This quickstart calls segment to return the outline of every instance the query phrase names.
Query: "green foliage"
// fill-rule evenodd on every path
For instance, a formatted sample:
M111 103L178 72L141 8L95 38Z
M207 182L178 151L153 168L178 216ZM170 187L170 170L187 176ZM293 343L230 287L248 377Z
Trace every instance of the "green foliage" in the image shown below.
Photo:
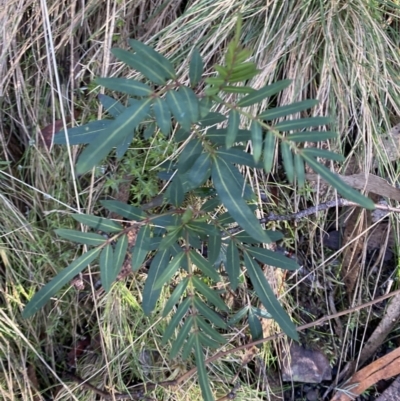
M293 271L299 267L294 261L262 246L283 238L280 233L263 230L255 215L254 194L237 168L242 165L271 171L278 143L287 180L301 187L305 182L305 162L347 198L367 208L373 208L371 201L345 184L334 174L318 161L320 157L337 161L343 159L340 155L324 150L304 147L304 142L316 142L336 137L335 133L320 129L332 122L326 117L291 118L291 116L315 106L317 101L309 100L250 113L247 108L271 98L291 84L289 80L280 81L256 90L248 86L236 86L258 75L256 65L248 60L251 53L239 45L240 19L235 37L228 46L224 65L215 65L216 76L203 79L203 62L198 50L193 50L189 64L190 87L183 84L169 60L149 47L134 40L129 41L134 52L117 49L111 51L119 60L143 74L150 83L121 78L99 78L96 82L111 90L132 96L126 105L103 94L99 99L113 119L97 121L68 130L69 144L86 144L75 168L80 175L96 166L116 148L117 157L122 157L143 127L145 139L157 134L157 127L165 136L175 130L172 140L186 143L177 160L159 168L169 182L163 204L171 206L158 215L121 202L106 200L101 202L102 206L140 225L131 259L132 269L136 272L151 255L151 262L143 292L143 309L147 316L151 314L160 298L163 287L173 281L178 283L164 307L163 316L167 316L177 307L164 333L163 342L169 342L177 330L178 334L172 345L171 358L181 352L185 359L194 351L202 394L207 401L213 399L207 376L203 347L218 348L224 341L223 330L227 329L229 310L217 288L229 286L236 291L243 274L250 279L255 294L267 312L251 306L240 311L229 320L231 324L247 317L253 339L262 338L261 318L273 318L285 333L294 340L298 340L297 329L275 296L260 266L266 264ZM89 233L59 228L56 232L62 238L96 248L84 253L34 295L23 312L24 317L30 317L53 297L59 289L98 257L102 284L105 290L110 291L128 253L128 234L138 226L123 225L104 217L78 214L73 218L92 229ZM226 116L210 110L220 105L230 109ZM248 154L240 144L250 140L254 154ZM55 144L66 144L64 132L55 136ZM237 223L242 229L241 233L232 232L231 223ZM239 128L242 119L247 120L248 130ZM222 206L226 212L218 215L214 210ZM207 253L201 253L200 249L207 249ZM223 123L224 128L214 126Z

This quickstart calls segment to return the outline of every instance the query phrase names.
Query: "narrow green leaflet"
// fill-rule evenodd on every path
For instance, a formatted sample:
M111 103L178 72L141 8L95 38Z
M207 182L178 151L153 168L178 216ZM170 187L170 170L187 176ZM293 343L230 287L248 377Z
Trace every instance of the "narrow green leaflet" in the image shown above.
M281 131L291 131L298 130L310 127L319 126L324 126L328 124L332 123L331 118L318 116L319 117L312 117L296 119L289 120L281 122L275 125L275 129Z
M310 132L303 132L292 134L287 136L288 139L294 142L318 142L338 137L337 133L329 131L312 131Z
M374 202L370 199L343 182L339 177L330 171L330 170L308 155L303 153L302 155L305 160L310 167L318 174L329 184L333 186L343 197L349 200L357 203L361 206L367 209L373 210L375 207Z
M248 246L247 251L255 258L259 261L268 265L278 267L284 269L293 271L299 269L300 267L294 260L287 257L277 252L271 251L271 250L259 247L254 247Z
M22 314L23 318L28 318L35 314L40 309L49 301L51 297L78 274L96 258L100 254L100 249L92 249L78 258L67 267L35 294L26 306Z
M89 144L97 141L99 137L102 137L112 124L114 120L101 120L97 121L93 121L81 126L68 129L68 137L70 145ZM66 145L65 131L63 130L54 135L54 144Z
M293 103L289 105L282 106L271 108L259 114L258 118L266 120L271 120L279 118L306 110L318 105L319 101L317 100L310 99L302 101Z
M204 69L203 62L199 50L196 48L194 48L192 54L192 55L189 66L189 76L190 82L192 87L194 87L200 82L203 72L203 67Z
M256 90L252 88L247 86L224 86L221 88L224 92L228 93L247 94L254 93L255 91Z
M190 114L189 114L187 105L185 103L185 99L182 93L183 92L171 90L166 93L166 100L169 107L173 115L176 120L182 127L185 131L190 131L192 122Z
M328 150L311 147L309 148L302 149L302 153L300 154L310 156L314 158L317 157L323 158L340 162L342 162L346 159L343 155L329 151Z
M238 111L234 109L232 109L229 114L227 132L225 145L227 149L231 148L235 142L238 132L240 121L240 115Z
M225 344L227 342L225 338L217 331L210 326L201 316L197 315L196 318L196 322L198 326L203 332L214 340L221 344Z
M259 319L255 314L251 308L250 308L248 312L248 318L249 326L253 341L263 338L263 331L261 323Z
M129 43L132 48L137 54L141 56L143 61L145 61L146 67L156 69L166 78L171 79L176 79L176 73L171 62L165 57L156 51L151 47L146 45L139 41L130 38Z
M203 347L210 348L218 348L222 345L221 344L211 338L204 333L205 332L200 332L199 335L200 340L203 345Z
M189 278L185 277L184 279L180 281L180 282L174 290L172 294L165 305L162 315L164 317L166 317L172 309L173 308L175 304L177 304L182 295L186 289L189 282Z
M181 86L178 91L180 94L186 108L186 113L189 115L191 123L197 123L200 117L199 112L200 112L199 105L199 101L193 90L190 88L185 86Z
M235 185L235 176L231 170L236 168L232 166L224 159L220 157L214 159L214 162L212 168L212 178L219 197L231 215L246 232L259 241L269 243L270 241L267 235L261 226L253 213L242 197L242 190L239 186Z
M181 236L182 232L182 228L179 226L172 228L168 231L168 233L162 240L159 247L162 250L170 248Z
M187 296L179 306L176 312L173 316L165 331L163 335L162 342L165 345L172 336L175 329L182 320L191 305L191 298Z
M290 146L287 141L282 141L281 144L281 153L283 161L283 163L287 178L290 183L293 184L294 180L294 165L292 152L290 148Z
M146 281L143 291L143 301L142 306L144 313L148 316L150 315L156 305L161 293L161 287L158 288L154 285L160 276L164 271L169 263L170 255L170 250L168 249L157 252L152 261L150 267Z
M121 231L123 229L121 225L116 222L112 220L101 217L91 215L79 214L72 214L71 216L77 221L90 227L96 230L101 231L108 233L112 233Z
M237 105L239 107L247 107L260 102L269 97L278 93L286 88L291 84L292 80L283 80L274 83L252 93L246 96L239 101Z
M219 294L213 290L201 280L195 276L192 278L192 282L199 293L201 293L205 298L209 302L221 310L228 312L230 310L221 298Z
M132 270L135 271L139 269L143 263L149 250L148 249L147 245L149 242L151 230L149 225L145 225L140 228L133 251L132 259L131 262L132 266Z
M109 113L112 117L117 118L126 108L121 102L109 96L103 94L99 94L98 97L99 100L107 113Z
M188 316L190 317L187 317L184 324L181 329L180 329L176 339L171 347L170 356L171 359L175 358L175 357L184 344L184 342L190 331L193 325L194 321L194 320L193 316Z
M98 246L103 244L107 240L103 236L95 233L86 232L82 232L77 230L65 229L55 229L55 233L59 236L70 241L86 245L93 246Z
M222 328L226 328L227 324L218 314L208 307L205 303L201 301L199 297L195 296L194 301L194 305L197 310L207 319L212 323L218 327Z
M256 293L262 303L267 310L285 333L287 335L298 342L298 334L295 326L276 298L260 266L249 256L247 252L244 252L244 257L247 271Z
M195 338L195 334L193 333L191 333L188 338L188 339L184 345L183 347L182 354L182 358L183 360L187 360L190 354L193 347L194 342Z
M272 170L273 163L275 154L276 138L274 134L270 131L269 130L266 135L264 142L263 162L264 170L266 173L270 173Z
M234 292L237 289L239 280L240 272L240 264L239 253L234 241L230 240L228 246L226 256L226 264L225 268L229 278L230 282L230 286Z
M114 200L104 200L100 201L101 205L110 211L116 213L121 216L131 221L139 221L143 219L146 215L142 210L138 208L120 201Z
M209 236L207 245L208 259L210 263L214 264L218 258L220 254L221 248L221 244L222 240L220 234L216 235Z
M217 196L206 201L203 205L201 209L202 210L206 212L212 212L217 208L218 208L221 202Z
M198 123L202 125L203 127L212 126L220 123L225 121L226 119L226 117L220 113L214 112L209 112L206 117L205 117L198 121Z
M203 97L199 102L199 110L200 118L203 119L208 116L213 105L213 102L210 97Z
M85 149L80 156L76 168L78 174L83 174L92 168L111 152L112 148L116 146L126 138L131 133L132 133L147 115L150 109L151 98L141 100L137 100L118 117L110 125L107 130L106 135L102 134L97 141L91 142Z
M114 257L113 250L111 244L107 244L103 249L100 255L99 263L100 265L100 272L101 282L104 289L107 293L110 291L113 282L115 278L113 272L114 274Z
M170 110L167 104L166 99L156 98L155 97L153 105L153 109L155 117L157 124L163 134L167 135L170 133L171 129L171 115Z
M121 160L129 148L130 145L133 139L134 132L126 136L122 142L117 145L115 153L118 160Z
M130 67L136 70L144 75L148 79L155 84L160 85L166 85L166 80L163 74L159 70L158 68L154 68L154 65L150 65L146 64L145 59L138 54L134 54L126 50L117 48L113 48L111 51L114 56L118 59L126 64Z
M206 276L211 278L216 283L220 281L220 277L218 273L211 263L209 262L200 255L197 251L193 250L189 251L189 256L192 263L206 275Z
M240 165L245 165L252 168L256 168L258 167L257 162L256 164L252 155L240 149L236 148L231 148L229 149L221 149L217 151L218 155L222 156L224 159L230 161L230 163Z
M253 157L255 162L256 162L257 164L261 157L263 145L262 130L261 126L257 121L253 121L251 125L251 137L253 153Z
M154 121L147 124L147 125L143 132L143 138L146 140L150 139L154 134L156 130L156 125Z
M178 255L174 256L165 269L158 277L154 285L155 290L156 289L161 289L172 277L178 270L181 266L182 261L186 254L185 252L180 252Z
M192 167L195 162L204 149L200 140L195 138L190 140L180 154L178 160L178 168L181 174L185 172Z
M206 369L206 366L204 360L203 350L203 346L200 340L200 332L193 335L194 340L193 345L195 352L195 357L198 374L198 378L202 394L203 400L209 401L213 401L214 399L210 386L209 379Z
M202 184L208 179L210 175L211 159L210 153L207 152L200 155L195 161L193 165L188 172L187 175L191 188L197 188Z
M114 276L113 281L115 280L117 276L120 272L124 262L127 254L128 244L128 236L126 235L122 235L118 240L114 248L114 269L113 267Z
M183 203L185 196L185 194L180 176L179 174L176 174L173 179L168 188L167 194L170 203L175 206L178 207Z
M297 184L299 188L303 188L305 184L305 170L304 161L302 157L298 153L294 154L294 164L295 172L297 180Z
M133 79L125 78L96 78L95 81L96 84L103 86L111 90L121 92L129 95L136 96L149 96L154 92L148 85Z

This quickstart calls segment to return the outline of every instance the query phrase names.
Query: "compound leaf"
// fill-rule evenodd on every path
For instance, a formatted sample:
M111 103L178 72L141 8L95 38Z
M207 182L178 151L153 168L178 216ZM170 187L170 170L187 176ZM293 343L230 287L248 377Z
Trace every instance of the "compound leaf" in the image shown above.
M342 162L346 159L343 155L336 153L323 149L312 147L308 148L302 149L302 155L305 155L313 157L313 158L318 157L336 161L341 162Z

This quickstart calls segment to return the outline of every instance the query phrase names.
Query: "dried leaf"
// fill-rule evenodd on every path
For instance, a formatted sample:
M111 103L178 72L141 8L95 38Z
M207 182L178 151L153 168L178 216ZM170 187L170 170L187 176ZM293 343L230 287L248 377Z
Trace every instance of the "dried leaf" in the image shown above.
M330 401L349 401L355 399L355 397L361 394L380 380L387 380L399 374L400 374L400 348L396 349L383 357L376 360L369 365L354 374L349 381L346 381L345 386L336 393Z

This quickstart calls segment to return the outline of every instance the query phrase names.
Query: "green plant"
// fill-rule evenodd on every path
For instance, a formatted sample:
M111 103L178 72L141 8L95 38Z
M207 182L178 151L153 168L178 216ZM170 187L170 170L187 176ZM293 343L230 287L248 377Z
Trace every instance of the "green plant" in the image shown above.
M31 298L22 315L29 317L46 304L55 293L92 262L98 258L103 288L109 291L125 260L127 252L131 252L128 235L140 225L132 255L132 270L138 270L150 254L152 259L143 294L143 309L146 314L151 314L165 285L180 271L181 279L163 308L163 317L168 316L177 304L177 308L165 331L163 341L168 342L179 324L184 322L171 348L171 358L181 352L184 359L194 352L203 396L207 401L213 399L207 376L202 347L218 347L226 341L217 328L227 329L227 322L213 308L227 314L229 310L220 294L227 288L236 289L243 272L241 267L243 263L256 294L268 313L253 307L244 308L231 318L230 324L247 316L253 339L263 336L259 317L272 317L290 338L298 339L296 328L276 298L258 262L290 270L299 268L294 261L261 246L282 239L280 232L263 230L255 215L254 193L238 170L238 164L271 172L275 156L275 148L278 143L287 179L301 187L305 184L304 162L310 166L345 197L367 208L373 208L372 202L345 184L316 159L343 160L340 155L322 149L301 147L304 142L318 142L336 137L334 132L322 130L305 131L310 128L328 125L331 121L326 117L285 118L312 108L318 101L308 100L279 107L271 107L258 113L249 110L266 99L274 100L276 95L291 84L291 80L282 80L256 91L245 83L259 73L254 63L248 60L252 53L239 45L241 22L239 18L235 38L229 43L224 65L215 65L216 77L203 79L203 60L197 50L193 50L189 66L190 88L180 82L170 61L149 47L135 40L129 42L135 53L113 48L114 56L146 77L151 84L123 78L98 78L97 83L107 88L130 96L127 106L105 95L100 96L101 103L114 119L96 121L68 130L69 145L88 144L80 155L76 168L78 174L83 174L99 164L115 147L118 160L123 157L131 143L135 132L144 131L144 137L150 137L157 128L167 136L174 129L173 140L185 145L177 160L162 164L163 177L169 181L163 202L173 206L160 214L146 213L138 207L111 200L101 201L103 207L122 216L135 224L125 226L104 217L80 214L73 215L74 219L94 230L90 232L62 229L55 230L59 236L91 248L67 267ZM65 132L55 136L55 143L66 144ZM251 156L240 143L249 141L254 152ZM214 212L222 205L228 211L219 215ZM246 121L250 129L240 129L241 121ZM228 109L228 116L212 110ZM231 228L232 223L239 224L240 230ZM207 254L198 252L200 248L207 249ZM222 273L221 264L229 280Z

